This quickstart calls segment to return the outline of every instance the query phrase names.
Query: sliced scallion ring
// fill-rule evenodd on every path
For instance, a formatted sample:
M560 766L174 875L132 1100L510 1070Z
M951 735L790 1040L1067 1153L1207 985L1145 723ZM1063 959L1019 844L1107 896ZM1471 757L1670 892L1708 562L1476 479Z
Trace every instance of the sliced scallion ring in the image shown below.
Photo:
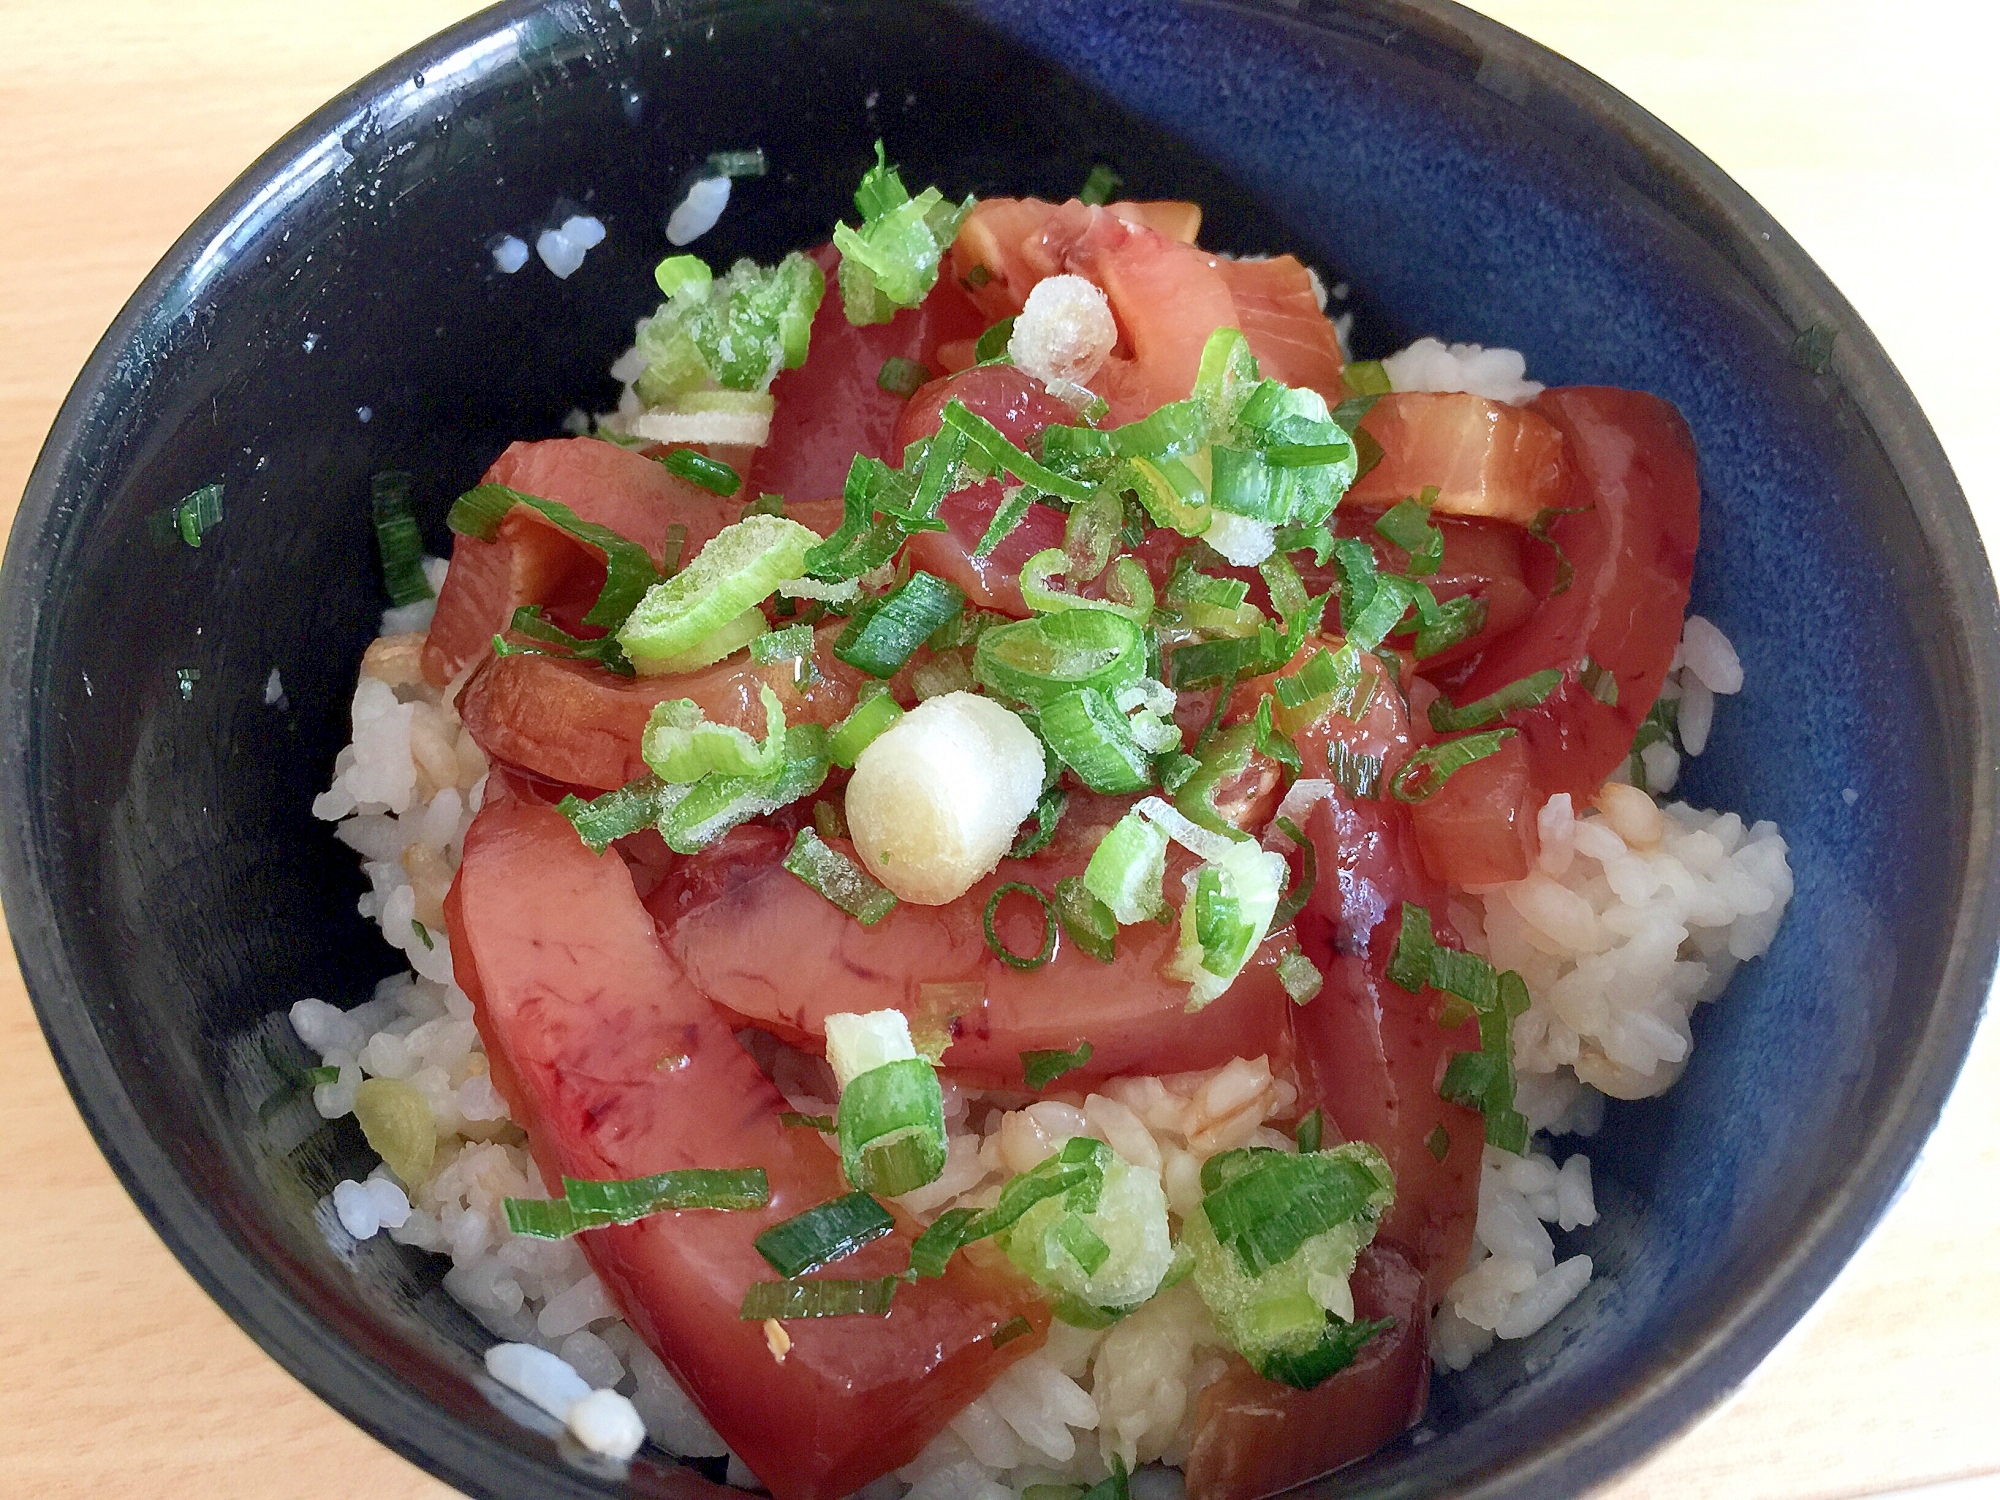
M983 917L983 928L988 948L1007 965L1020 970L1033 970L1046 964L1054 957L1058 944L1059 923L1051 900L1034 886L1024 882L1008 882L996 888L987 901ZM1000 903L1011 894L1021 894L1031 897L1041 908L1044 927L1043 943L1039 951L1031 956L1024 956L1009 950L996 933L995 919Z
M1038 710L1072 689L1088 687L1110 694L1145 675L1144 635L1136 622L1110 609L1073 609L989 629L981 635L975 648L973 668L976 679L1005 698L1024 703Z
M935 1180L943 1170L947 1153L941 1089L934 1067L921 1056L891 1061L853 1076L842 1090L835 1119L844 1170L855 1189L890 1197L899 1196Z
M678 575L649 589L617 633L620 643L632 658L669 658L689 650L709 634L769 597L779 583L804 573L807 553L821 544L817 534L787 517L750 514L722 529Z

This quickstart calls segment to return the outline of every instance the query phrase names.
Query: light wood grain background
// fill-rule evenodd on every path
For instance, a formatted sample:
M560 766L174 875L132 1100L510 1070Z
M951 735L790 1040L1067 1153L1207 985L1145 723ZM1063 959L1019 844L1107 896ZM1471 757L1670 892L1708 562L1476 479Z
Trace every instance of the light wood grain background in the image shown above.
M1987 6L1766 0L1486 0L1478 8L1556 48L1633 96L1719 162L1804 243L1884 341L1943 439L1989 536L2000 536L2000 387L1994 373L2000 100L1990 63L1999 36ZM465 13L464 0L102 0L91 6L0 0L0 517L8 517L62 396L102 328L177 233L265 146L339 88ZM66 1096L9 959L0 961L0 1294L0 1494L15 1496L444 1500L451 1492L362 1434L296 1384L210 1304L151 1233L99 1157ZM2000 1034L1989 1025L1912 1186L1820 1305L1728 1404L1600 1493L1600 1500L1828 1500L1946 1483L1935 1500L2000 1491Z

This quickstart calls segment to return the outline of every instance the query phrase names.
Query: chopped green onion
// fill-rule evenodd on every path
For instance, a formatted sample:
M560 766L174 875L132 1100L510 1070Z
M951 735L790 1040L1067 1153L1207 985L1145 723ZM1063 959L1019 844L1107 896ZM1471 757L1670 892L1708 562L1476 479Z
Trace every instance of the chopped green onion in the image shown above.
M1327 758L1329 778L1356 800L1372 800L1379 794L1383 765L1381 757L1351 750L1346 744L1336 740L1329 743Z
M1272 915L1271 926L1274 930L1289 924L1303 909L1316 886L1318 874L1316 847L1290 818L1281 816L1275 820L1275 826L1300 849L1302 865L1300 876L1288 889ZM1294 992L1293 998L1303 1004L1303 998ZM1316 992L1319 984L1313 983L1312 990Z
M1008 316L987 327L978 337L975 344L975 361L981 365L1007 361L1012 332L1016 320L1014 316Z
M1082 1500L1130 1500L1128 1473L1122 1456L1114 1452L1109 1461L1111 1472L1109 1476L1083 1493Z
M843 804L827 799L816 799L813 808L813 827L822 840L849 837L849 828L845 817Z
M525 505L578 541L604 554L608 576L598 598L583 618L583 623L617 633L650 590L661 585L659 572L644 548L602 525L582 520L566 505L488 482L461 495L453 504L446 521L454 532L492 541L501 520L518 505Z
M1090 892L1082 876L1071 875L1058 880L1054 888L1053 903L1064 932L1085 952L1100 962L1114 962L1117 920L1110 907Z
M1323 975L1303 953L1293 950L1283 955L1275 965L1276 975L1288 995L1294 1003L1304 1005L1318 994L1324 983Z
M661 456L658 461L669 472L719 496L728 497L735 494L742 484L741 477L730 465L698 453L691 448L675 448Z
M1092 167L1078 193L1078 199L1086 205L1100 206L1109 202L1116 191L1123 184L1124 178L1106 164L1098 163Z
M1176 689L1234 682L1239 677L1256 672L1265 654L1257 636L1252 635L1182 645L1167 656L1167 684Z
M803 573L808 552L820 544L817 534L795 521L776 516L747 515L721 530L679 574L649 589L617 631L621 645L632 658L672 658L693 648L705 637L763 601L783 582Z
M1303 763L1297 748L1288 737L1277 730L1274 723L1274 699L1267 693L1259 699L1253 722L1256 746L1260 752L1284 765L1295 776L1301 772Z
M1516 972L1498 973L1483 1003L1474 1000L1481 1038L1480 1051L1453 1054L1438 1089L1444 1099L1479 1110L1484 1118L1486 1143L1519 1155L1525 1151L1529 1133L1525 1116L1514 1108L1516 1081L1512 1060L1511 1023L1529 1009L1530 999L1525 983Z
M941 1089L934 1066L925 1058L910 1056L887 1062L852 1076L842 1090L836 1119L844 1169L852 1186L893 1198L935 1180L943 1170L947 1152Z
M1087 892L1108 907L1120 925L1131 925L1154 918L1164 910L1163 885L1168 837L1167 832L1137 812L1128 812L1105 836L1092 855L1081 880Z
M1032 815L1036 824L1034 831L1022 834L1010 849L1007 857L1014 859L1026 859L1042 851L1052 839L1068 803L1068 793L1057 784L1050 784L1043 792Z
M998 1349L1020 1337L1032 1333L1032 1326L1024 1316L1016 1315L997 1327L988 1339L993 1348Z
M1207 431L1224 432L1234 425L1238 412L1260 382L1257 361L1241 331L1231 328L1217 328L1204 344L1191 397L1203 410Z
M1209 432L1208 410L1199 398L1193 398L1164 404L1145 417L1110 430L1057 424L1043 430L1043 452L1048 463L1067 472L1087 470L1109 459L1142 458L1157 461L1186 458L1194 454L1206 444Z
M1037 461L1007 439L993 425L955 399L945 403L940 415L940 437L947 431L957 433L965 440L967 464L980 470L983 477L1004 472L1033 489L1079 503L1091 498L1093 487L1054 472Z
M977 1211L960 1207L947 1210L922 1232L912 1244L910 1270L918 1278L934 1278L943 1275L950 1255L970 1239L966 1232L978 1216Z
M703 278L687 266L666 273L674 292L638 328L635 345L647 362L632 389L645 406L675 405L689 395L711 395L718 386L727 391L765 394L778 370L802 365L809 345L811 325L825 291L824 274L810 258L794 251L773 267L760 267L744 258L720 278Z
M1197 1287L1224 1334L1265 1378L1309 1388L1349 1361L1358 1344L1354 1326L1330 1317L1321 1304L1329 1283L1344 1282L1396 1195L1388 1164L1376 1147L1356 1142L1298 1154L1267 1148L1240 1148L1209 1158L1200 1172L1205 1201L1184 1220L1182 1243L1191 1250Z
M1816 320L1798 334L1791 345L1791 359L1799 368L1813 375L1824 375L1831 366L1833 352L1839 332L1837 324L1824 320Z
M1256 727L1250 723L1238 723L1212 736L1199 754L1199 767L1181 786L1174 799L1175 810L1201 828L1233 838L1243 836L1220 813L1212 799L1219 786L1247 770L1255 747Z
M1399 932L1396 946L1386 970L1389 979L1407 992L1416 994L1429 984L1433 956L1437 949L1428 908L1404 901L1401 905Z
M877 386L884 391L906 399L930 379L929 372L922 363L899 356L890 356L883 361L876 378Z
M1058 923L1052 903L1039 889L1025 882L1007 882L996 888L989 898L984 909L983 928L987 945L995 955L1011 967L1022 970L1031 970L1043 966L1053 958L1058 942ZM998 907L1007 896L1016 893L1030 896L1040 905L1043 914L1044 936L1040 951L1030 956L1017 954L1007 948L997 935L995 918Z
M686 1169L630 1179L590 1181L564 1178L565 1200L580 1213L611 1216L608 1222L625 1222L657 1212L691 1210L746 1210L767 1206L770 1196L766 1172L761 1168L736 1169Z
M411 476L405 471L385 471L370 477L371 510L386 591L393 606L401 607L435 597L421 566L423 551L422 537L411 510ZM219 519L220 486L211 486L216 492L217 515ZM199 531L190 545L199 545Z
M1541 705L1561 684L1565 675L1560 669L1548 668L1512 682L1484 697L1462 706L1455 706L1442 695L1430 705L1429 716L1432 727L1442 733L1456 733L1493 723L1510 711Z
M648 656L632 664L650 676L669 676L687 674L725 659L770 631L762 609L753 605L703 637L685 651L658 657Z
M1295 1133L1295 1141L1299 1154L1305 1154L1320 1151L1324 1133L1324 1111L1317 1106L1299 1121Z
M767 779L779 774L786 760L786 728L782 706L770 686L759 681L757 688L766 719L766 734L761 742L740 729L707 721L700 708L690 699L667 700L654 705L641 739L641 757L663 782L689 784L713 772L723 776Z
M815 643L814 633L811 624L801 623L759 636L750 643L751 660L758 665L773 665L786 661L808 664L806 669L809 674Z
M1518 732L1511 728L1503 728L1445 741L1423 748L1409 758L1390 783L1391 794L1399 801L1414 803L1426 800L1440 790L1450 776L1463 767L1497 752L1503 742Z
M660 1212L694 1210L742 1210L766 1207L770 1196L767 1176L763 1169L692 1169L603 1182L564 1178L565 1197L555 1201L506 1199L503 1206L510 1226L517 1233L539 1238L565 1238L579 1230L635 1221Z
M1031 1208L1051 1197L1069 1195L1069 1206L1080 1212L1095 1211L1105 1171L1114 1156L1108 1146L1090 1137L1078 1136L1068 1141L1057 1153L1026 1173L1016 1176L1004 1186L996 1204L965 1226L963 1243L1004 1231L1018 1222Z
M709 287L713 279L711 270L703 260L691 253L664 258L655 268L655 280L662 294L670 299L685 286L699 290Z
M823 1134L833 1133L835 1126L834 1118L829 1115L819 1115L807 1114L794 1111L782 1111L779 1116L780 1124L787 1128L808 1128Z
M618 675L629 677L634 676L634 667L612 636L589 639L577 637L544 619L541 606L527 605L516 609L508 627L509 632L550 645L557 646L578 659L594 661ZM495 635L493 648L497 656L526 653L532 650Z
M890 678L907 662L913 651L938 629L959 617L966 597L955 585L919 570L892 592L856 614L832 646L836 657L879 678Z
M1654 743L1663 743L1678 746L1678 725L1679 699L1659 698L1637 728L1628 757L1628 771L1634 785L1646 789L1647 783L1642 751Z
M1273 607L1282 619L1288 619L1306 610L1310 603L1310 597L1293 565L1283 553L1275 551L1258 566L1260 574L1265 581Z
M1081 1215L1070 1212L1059 1219L1048 1233L1049 1242L1076 1262L1087 1277L1095 1274L1110 1257L1110 1246L1089 1227Z
M833 763L851 770L862 751L904 713L886 688L870 683L878 689L871 694L865 686L856 707L835 729L829 743L829 756Z
M1273 539L1277 552L1288 553L1308 549L1312 550L1317 565L1324 567L1333 554L1335 538L1325 524L1313 526L1288 525L1278 528Z
M1318 647L1293 674L1278 678L1273 689L1287 726L1297 732L1332 712L1352 722L1358 721L1372 699L1378 675L1365 669L1360 650L1348 641L1333 653Z
M1047 1049L1025 1050L1020 1053L1026 1085L1030 1089L1039 1093L1057 1078L1081 1066L1088 1061L1093 1051L1092 1044L1087 1040L1082 1042L1073 1050Z
M1425 1138L1425 1147L1435 1160L1442 1162L1449 1152L1451 1143L1449 1132L1444 1125L1438 1124Z
M858 229L840 221L833 231L833 241L841 256L838 278L848 322L858 325L888 323L898 309L917 306L935 283L940 261L975 202L970 196L957 205L946 202L935 186L912 198L897 171L888 165L881 141L876 142L876 164L865 173L854 197L863 221Z
M1429 979L1432 986L1460 998L1470 1004L1475 1012L1482 1012L1494 1005L1498 990L1498 974L1489 962L1474 954L1436 944L1431 953Z
M1373 1201L1388 1185L1386 1168L1362 1154L1319 1152L1301 1155L1273 1152L1255 1157L1254 1166L1207 1192L1202 1208L1217 1241L1232 1253L1245 1274L1255 1277L1289 1259L1311 1237L1368 1215Z
M1377 396L1391 393L1393 388L1382 361L1350 361L1342 372L1342 380L1348 388L1359 396Z
M851 1255L869 1243L895 1231L894 1217L866 1192L854 1192L806 1210L759 1233L753 1243L760 1254L783 1278L796 1278Z
M827 845L813 828L801 828L782 866L832 903L867 927L881 921L896 907L896 898L845 855Z
M783 1320L853 1315L888 1316L899 1280L893 1275L876 1280L857 1280L822 1278L754 1283L745 1290L738 1316L745 1321Z
M907 476L874 458L857 454L850 466L843 493L844 522L830 537L816 543L807 553L803 571L813 578L829 583L860 577L887 562L902 545L908 532L893 520L875 520L876 510L898 515L907 509L916 486Z
M1549 597L1553 598L1567 591L1574 580L1574 566L1550 533L1552 525L1565 516L1585 513L1594 506L1576 507L1544 507L1531 519L1526 528L1528 534L1551 549L1556 556L1557 572Z
M996 627L983 633L975 646L973 670L976 679L995 693L1039 710L1073 689L1089 687L1110 695L1144 675L1146 651L1138 623L1108 609L1074 609Z
M1150 758L1134 737L1130 725L1105 693L1091 687L1068 692L1044 706L1040 718L1040 732L1049 749L1092 790L1106 795L1142 791L1153 783Z
M807 724L788 728L785 743L786 760L774 778L709 775L685 790L670 786L662 796L663 811L657 826L668 847L676 853L693 854L730 829L754 817L774 811L816 791L827 775L826 734L819 726Z
M1295 1354L1288 1351L1273 1351L1258 1362L1258 1373L1271 1380L1308 1391L1351 1363L1368 1341L1378 1334L1393 1330L1397 1325L1394 1317L1363 1322L1329 1318L1319 1342L1306 1354Z
M768 169L765 154L762 147L713 152L707 159L710 170L717 175L733 178L760 178L766 175Z
M174 536L191 548L199 548L204 535L221 521L224 484L213 483L196 489L154 518L157 531L164 533L170 542ZM427 583L424 594L417 597L430 597Z
M648 775L588 801L570 793L559 801L558 810L574 825L583 843L600 855L613 841L657 824L670 802L662 803L669 789L658 777Z
M1579 683L1591 696L1607 706L1616 707L1619 698L1617 677L1611 669L1595 662L1586 655L1579 667Z
M341 1069L337 1066L323 1065L305 1070L304 1076L307 1084L314 1087L338 1084Z
M1136 602L1130 606L1113 599L1091 599L1049 588L1051 578L1067 575L1074 565L1072 557L1062 548L1047 548L1033 555L1021 566L1019 584L1025 603L1039 615L1082 609L1096 609L1124 615L1137 621L1150 614L1152 606L1150 583L1145 578L1143 565L1135 559L1119 559L1133 565L1132 570L1120 574L1120 580Z
M1440 603L1427 586L1417 585L1414 589L1418 626L1412 652L1417 658L1424 659L1437 654L1477 634L1485 627L1488 613L1486 602L1474 594L1461 595Z
M1422 587L1399 575L1379 573L1368 545L1356 538L1336 538L1334 556L1340 577L1341 622L1344 635L1361 650L1372 651L1394 630Z
M1402 499L1375 522L1375 531L1408 554L1408 573L1413 577L1435 574L1442 563L1444 534L1431 518L1431 511L1438 494L1436 487L1427 487L1421 497Z
M1022 485L1005 494L1001 505L997 507L973 554L979 557L989 557L999 546L1023 521L1033 501L1032 493Z

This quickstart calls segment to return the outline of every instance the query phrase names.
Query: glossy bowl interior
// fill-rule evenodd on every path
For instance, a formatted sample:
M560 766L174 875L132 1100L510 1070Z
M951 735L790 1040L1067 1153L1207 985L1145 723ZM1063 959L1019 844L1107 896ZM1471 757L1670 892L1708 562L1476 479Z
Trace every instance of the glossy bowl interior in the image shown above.
M610 403L606 367L650 305L665 212L708 151L760 143L773 163L696 248L715 262L813 243L840 213L878 134L915 184L1066 197L1096 161L1114 163L1132 195L1199 199L1215 249L1297 251L1351 288L1355 344L1373 354L1423 332L1520 348L1543 381L1638 386L1676 401L1698 435L1707 503L1694 602L1738 643L1753 690L1726 704L1685 794L1782 825L1799 891L1774 949L1697 1020L1694 1063L1668 1098L1617 1108L1592 1148L1603 1221L1575 1238L1599 1277L1548 1329L1438 1383L1427 1420L1402 1442L1314 1488L1319 1495L1567 1495L1631 1460L1731 1388L1821 1290L1901 1183L1961 1059L1994 964L1995 598L1969 516L1936 443L1877 345L1798 248L1720 173L1625 99L1520 38L1445 4L1139 5L1042 0L611 4L503 5L360 84L265 156L177 245L102 342L63 410L22 507L4 567L6 915L52 1045L104 1149L189 1270L283 1363L367 1429L468 1492L494 1496L688 1493L697 1476L652 1454L623 1472L586 1461L483 1376L483 1332L437 1288L438 1265L378 1238L344 1260L315 1223L315 1200L364 1159L352 1120L326 1127L297 1093L302 1050L281 1015L301 995L358 1003L391 957L355 911L357 863L307 811L343 741L355 664L381 608L366 500L372 471L410 468L433 550L447 550L443 508L511 437L553 434L570 408ZM576 204L610 232L574 278L495 272L488 240L557 221ZM225 519L198 550L159 540L148 519L200 484L225 483ZM1838 328L1830 369L1814 374L1796 344L1814 323Z

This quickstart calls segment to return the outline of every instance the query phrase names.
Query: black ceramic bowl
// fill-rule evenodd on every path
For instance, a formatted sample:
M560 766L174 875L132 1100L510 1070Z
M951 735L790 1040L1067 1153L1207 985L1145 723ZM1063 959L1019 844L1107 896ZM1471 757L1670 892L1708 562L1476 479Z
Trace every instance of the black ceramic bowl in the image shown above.
M437 1266L378 1239L344 1264L313 1223L314 1200L363 1159L352 1121L301 1138L279 1100L305 1057L280 1015L301 994L357 1002L391 957L354 911L355 863L307 813L342 741L356 662L381 606L365 496L371 472L410 468L435 551L444 507L510 438L554 433L570 407L607 404L606 364L650 305L664 212L708 151L760 143L775 172L741 188L704 255L773 254L823 237L880 135L918 183L1063 197L1101 160L1137 195L1199 199L1217 249L1294 249L1354 287L1355 343L1372 354L1422 332L1518 347L1543 381L1638 386L1676 401L1699 438L1707 503L1695 602L1737 641L1754 690L1730 705L1685 790L1696 800L1778 820L1791 842L1799 893L1775 948L1701 1017L1693 1066L1666 1099L1617 1109L1593 1149L1605 1218L1581 1239L1601 1275L1551 1327L1439 1383L1425 1424L1379 1455L1317 1485L1322 1495L1568 1495L1634 1459L1732 1388L1820 1292L1896 1192L1958 1068L1995 963L1996 598L1968 512L1937 444L1875 341L1794 243L1710 164L1630 102L1536 46L1438 0L1272 5L880 0L662 4L569 1L492 10L361 83L275 147L184 236L107 333L60 414L21 508L4 567L4 876L7 920L52 1047L100 1143L159 1232L214 1297L292 1372L381 1439L465 1490L488 1497L691 1493L696 1475L654 1455L622 1475L591 1469L506 1415L478 1363L484 1335L437 1287ZM576 203L610 230L574 278L494 272L488 237L533 231ZM159 541L148 520L191 489L223 481L228 516L197 550ZM290 706L263 702L275 666Z

